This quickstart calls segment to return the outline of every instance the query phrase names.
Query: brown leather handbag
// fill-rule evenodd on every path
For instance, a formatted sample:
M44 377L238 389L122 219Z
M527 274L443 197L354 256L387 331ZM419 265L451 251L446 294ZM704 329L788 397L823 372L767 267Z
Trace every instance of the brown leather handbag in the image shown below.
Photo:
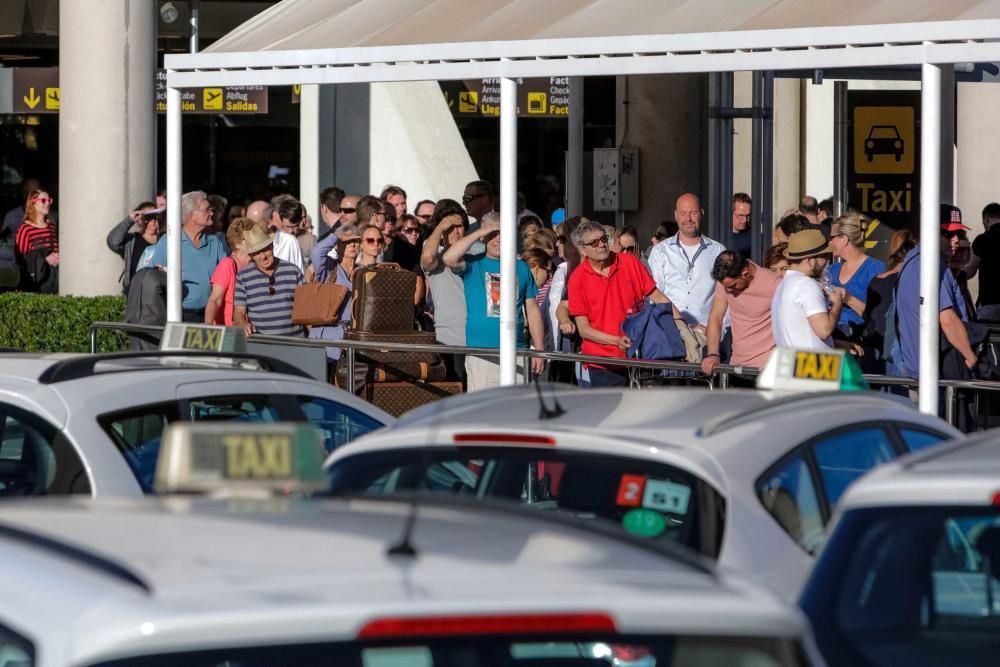
M333 282L309 283L298 286L295 290L291 317L292 323L300 325L321 326L334 325L338 323L340 319L339 314L341 307L349 293L349 289L343 285Z

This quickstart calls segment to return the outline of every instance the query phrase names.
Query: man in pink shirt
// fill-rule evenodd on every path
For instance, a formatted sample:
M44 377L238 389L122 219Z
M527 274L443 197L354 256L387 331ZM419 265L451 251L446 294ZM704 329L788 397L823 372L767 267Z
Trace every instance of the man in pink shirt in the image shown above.
M764 365L775 346L771 324L771 305L775 291L781 279L780 275L753 263L735 251L724 251L716 259L711 273L716 285L707 325L708 353L703 357L702 371L710 376L721 361L719 351L726 313L730 314L732 333L732 349L730 364L760 368Z

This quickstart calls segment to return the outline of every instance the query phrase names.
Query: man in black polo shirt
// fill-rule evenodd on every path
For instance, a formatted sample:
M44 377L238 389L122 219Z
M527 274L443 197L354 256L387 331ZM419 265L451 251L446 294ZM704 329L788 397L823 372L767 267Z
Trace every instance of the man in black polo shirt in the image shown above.
M303 276L299 268L276 257L273 252L273 238L265 233L257 226L244 233L245 248L252 261L237 274L234 293L234 325L244 327L248 334L255 333L267 335L304 336L303 327L292 323L291 317L295 288L303 283Z
M979 295L976 313L979 320L994 322L1000 321L1000 204L994 202L987 205L982 212L984 232L975 239L972 245L972 256L965 270L969 280L979 272Z

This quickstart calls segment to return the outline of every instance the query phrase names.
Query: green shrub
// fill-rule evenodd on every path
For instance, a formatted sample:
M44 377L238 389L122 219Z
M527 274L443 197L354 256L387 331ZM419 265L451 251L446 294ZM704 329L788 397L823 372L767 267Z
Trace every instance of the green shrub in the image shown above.
M0 294L0 347L11 347L30 352L90 352L90 324L96 321L124 322L125 296L78 297L9 292ZM118 332L100 331L98 339L100 352L124 351L126 345L126 336Z

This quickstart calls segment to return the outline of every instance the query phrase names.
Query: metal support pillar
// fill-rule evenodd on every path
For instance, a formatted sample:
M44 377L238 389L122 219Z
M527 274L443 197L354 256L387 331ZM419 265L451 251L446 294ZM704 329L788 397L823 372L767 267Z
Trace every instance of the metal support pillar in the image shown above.
M940 202L954 204L955 173L956 92L955 88L954 65L941 65L941 88L940 103L941 107L940 154Z
M568 148L567 153L566 196L566 218L583 215L583 153L584 131L584 77L570 77L569 84Z
M199 50L200 12L200 0L190 0L190 38L189 49L192 54L197 53Z
M834 216L838 217L844 213L848 207L847 177L848 169L848 148L851 135L849 131L848 104L848 83L844 81L835 81L834 86L834 132L833 136L834 174Z
M501 269L500 340L500 384L504 386L516 384L516 344L518 335L516 310L517 288L516 258L517 250L517 81L506 77L501 79L500 122L500 186L501 252L500 265Z
M305 206L313 221L313 231L318 237L321 233L322 219L319 212L320 154L320 85L302 85L300 89L300 134L299 199Z
M705 204L708 214L707 234L727 247L731 247L733 242L731 219L731 206L733 191L733 74L729 72L709 73L708 168L707 180L708 192ZM752 218L752 224L757 225L756 218Z
M179 88L167 87L166 148L167 218L167 322L178 322L182 321L182 292L181 221L182 173L182 126L181 93Z
M921 247L920 272L919 383L919 407L922 413L938 415L939 314L940 246L938 226L941 176L941 155L939 150L941 130L941 94L942 72L940 66L924 63L922 68L921 105L921 146L925 147L921 157L920 233Z
M773 215L773 117L772 113L774 93L773 72L755 72L753 74L753 83L752 104L755 111L752 122L752 229L754 233L752 249L752 259L760 264L766 249L770 246L772 229L774 224Z

